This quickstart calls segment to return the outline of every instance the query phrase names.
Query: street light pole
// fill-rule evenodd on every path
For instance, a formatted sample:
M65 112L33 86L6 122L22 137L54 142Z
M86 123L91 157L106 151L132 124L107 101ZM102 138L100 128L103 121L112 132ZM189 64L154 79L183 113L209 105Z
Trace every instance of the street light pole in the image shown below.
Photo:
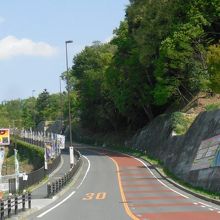
M67 75L66 80L67 78L67 84L68 100L68 114L69 124L69 128L70 144L71 148L72 146L72 127L71 123L72 125L71 120L71 107L70 92L70 84L69 80L70 82L69 75L68 60L68 54L67 45L71 43L73 43L73 41L71 40L67 40L69 41L65 41L66 55L66 63Z
M60 92L60 117L61 127L63 131L63 111L64 113L63 106L63 102L62 91L62 87L61 83L62 79L62 76L59 77Z

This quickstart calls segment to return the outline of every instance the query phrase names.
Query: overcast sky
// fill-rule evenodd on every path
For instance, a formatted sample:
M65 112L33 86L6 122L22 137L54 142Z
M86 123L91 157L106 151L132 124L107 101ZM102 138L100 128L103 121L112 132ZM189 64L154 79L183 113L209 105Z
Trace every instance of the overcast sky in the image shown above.
M69 66L72 65L72 59L74 55L82 50L87 45L91 45L92 42L98 40L104 42L109 40L112 36L112 31L119 26L120 21L124 19L126 5L129 5L129 0L35 0L0 0L0 90L0 101L21 98L28 98L33 94L36 96L46 88L50 93L59 92L59 77L65 70L65 40L73 40L74 43L68 45L69 57Z

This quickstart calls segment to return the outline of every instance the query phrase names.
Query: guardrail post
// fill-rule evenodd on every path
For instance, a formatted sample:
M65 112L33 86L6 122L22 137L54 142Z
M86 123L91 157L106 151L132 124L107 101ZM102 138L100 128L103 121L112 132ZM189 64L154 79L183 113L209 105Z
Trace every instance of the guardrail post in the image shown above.
M52 185L52 193L54 196L55 192L55 182L53 182Z
M59 190L59 183L57 179L56 181L56 192L60 191Z
M31 194L32 193L28 192L28 208L31 209Z
M59 181L59 189L63 188L62 187L62 178L60 177L58 181Z
M47 197L50 197L51 195L51 184L52 183L48 182L47 187Z
M8 218L10 218L11 214L11 196L9 196L8 199L7 203L8 201Z
M22 194L22 211L25 211L25 194Z
M64 186L64 177L63 175L61 179L62 187Z
M1 209L0 207L1 211L1 215L0 213L1 220L4 220L4 202L5 201L1 200L0 205Z
M67 180L67 174L65 172L64 177L64 182L66 186Z
M18 206L18 198L16 194L15 196L15 200L14 198L15 206L15 214L17 214Z

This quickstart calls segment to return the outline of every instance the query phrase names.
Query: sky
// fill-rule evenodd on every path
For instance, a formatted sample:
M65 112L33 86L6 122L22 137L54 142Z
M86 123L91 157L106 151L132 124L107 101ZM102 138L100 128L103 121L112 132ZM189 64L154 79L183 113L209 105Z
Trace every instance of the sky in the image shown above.
M111 39L113 30L119 26L120 22L124 19L126 6L129 4L129 0L1 0L0 3L0 102L7 100L30 98L32 95L36 97L46 88L50 93L58 93L60 88L59 77L66 69L65 46L65 40L72 40L73 44L68 44L68 57L69 67L71 67L73 57L85 47L90 45L95 41L107 42ZM62 82L62 90L65 89L65 82Z

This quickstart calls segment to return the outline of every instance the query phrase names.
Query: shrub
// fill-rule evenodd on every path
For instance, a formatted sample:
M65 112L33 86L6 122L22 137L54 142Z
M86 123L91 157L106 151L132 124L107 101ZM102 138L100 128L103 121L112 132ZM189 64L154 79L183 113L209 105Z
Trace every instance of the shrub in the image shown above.
M212 111L216 110L220 108L220 103L215 103L217 104L212 103L214 104L209 104L205 106L206 111Z
M35 170L43 166L44 160L44 149L38 146L30 144L20 140L17 140L17 151L18 149L19 157L22 159L20 160L27 159L28 161L28 163L33 164ZM12 141L14 142L13 138Z
M191 115L189 114L185 114L180 112L176 112L172 114L171 119L172 126L173 130L177 135L181 135L185 134L195 119L196 116L192 114Z

